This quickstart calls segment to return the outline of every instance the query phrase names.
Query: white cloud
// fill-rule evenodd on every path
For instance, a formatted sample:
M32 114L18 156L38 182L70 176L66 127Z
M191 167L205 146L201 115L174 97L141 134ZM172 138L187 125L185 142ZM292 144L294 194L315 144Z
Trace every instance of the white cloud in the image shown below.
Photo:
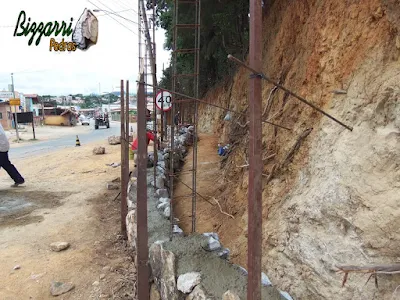
M137 23L137 1L117 0L73 0L65 1L43 0L17 0L9 1L0 12L0 38L1 42L0 53L1 64L0 77L0 90L7 87L11 82L10 73L14 73L15 90L26 93L51 94L57 95L71 93L99 93L99 82L101 92L119 89L121 79L131 80L131 87L135 87L138 73L138 46L137 25L113 14L115 20L101 12L95 13L99 21L99 35L97 45L93 46L85 52L78 50L74 52L49 52L50 37L43 36L39 45L28 45L29 36L13 36L20 11L24 9L27 18L31 17L31 22L59 22L66 21L69 25L70 17L74 18L73 27L85 8L94 9L98 8L115 11L125 18ZM162 29L156 31L157 74L158 80L161 76L163 62L166 67L169 63L169 53L163 49L165 37ZM60 36L55 39L61 40Z

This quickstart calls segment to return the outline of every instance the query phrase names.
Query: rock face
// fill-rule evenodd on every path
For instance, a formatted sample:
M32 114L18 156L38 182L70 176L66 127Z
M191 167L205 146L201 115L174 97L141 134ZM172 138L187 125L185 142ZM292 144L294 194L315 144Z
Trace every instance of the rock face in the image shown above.
M96 146L93 150L93 154L98 155L106 154L105 153L105 148L101 146L97 147Z
M294 136L287 132L265 129L263 133L271 154L277 153L276 157L266 163L265 170L270 173L272 166L283 161L303 129L314 127L313 131L298 149L287 168L282 169L276 177L263 187L263 217L269 220L262 225L264 236L262 266L275 286L287 290L296 299L390 299L399 282L390 277L381 277L378 290L371 284L364 286L359 282L367 279L358 275L350 275L345 288L341 288L340 279L334 271L334 265L353 265L362 266L372 263L398 263L398 247L400 243L400 232L392 229L400 227L400 184L400 137L399 51L396 47L396 37L400 31L400 7L395 0L365 0L362 5L349 5L347 1L324 0L304 2L297 6L288 1L273 1L264 16L266 22L263 37L268 43L263 60L268 62L268 73L280 76L283 65L288 65L285 85L305 93L305 98L345 123L354 127L353 131L346 130L330 119L303 105L286 102L286 97L275 95L276 101L267 116L297 117L289 125L297 132ZM248 173L230 177L232 184L224 187L233 191L235 196L228 199L226 206L243 209L244 213L233 222L212 220L224 231L224 245L240 253L236 261L245 261L246 253L244 238L248 221L246 208L242 201L248 191L247 181ZM242 97L248 77L239 71L232 81L232 87L225 90L221 87L209 92L206 100L225 106L245 107L247 100ZM221 112L204 108L199 114L199 126L202 132L233 134L232 125L221 125ZM238 171L236 165L243 164L248 146L248 140L240 141L239 137L237 149L228 157L232 164L224 167L223 174L232 174ZM283 62L276 56L289 57L292 51L286 47L288 43L294 45L304 45L304 50L297 52L294 58ZM304 21L294 28L290 25L295 15ZM329 91L346 89L346 94L334 94ZM310 35L316 28L322 33L318 37ZM280 115L279 100L286 111ZM242 229L229 230L233 223ZM266 96L262 106L267 106ZM361 45L355 48L346 45Z
M190 293L196 285L197 286L201 281L201 274L197 272L192 272L184 274L183 274L178 277L177 286L178 290L186 294Z
M233 292L229 290L225 292L222 297L222 300L240 300L239 296Z
M50 291L53 296L58 296L66 293L72 290L75 286L71 283L67 283L57 282L53 281L51 284Z
M162 242L157 241L150 247L149 254L149 259L153 277L158 288L161 296L161 300L178 300L178 292L176 282L175 261L175 257L173 253L164 249L163 250Z
M68 248L69 248L70 244L67 242L53 242L55 243L51 243L50 246L51 250L57 252L64 250Z
M113 136L108 137L108 142L110 145L114 145L121 144L121 136L117 136L113 135Z

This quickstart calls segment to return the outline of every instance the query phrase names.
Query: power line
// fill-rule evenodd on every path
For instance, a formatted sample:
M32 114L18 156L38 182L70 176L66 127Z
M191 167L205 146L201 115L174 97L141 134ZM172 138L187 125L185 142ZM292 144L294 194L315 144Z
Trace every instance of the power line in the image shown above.
M116 14L119 17L129 22L136 24L138 24L138 23L122 16L121 15L114 11L106 5L99 0L96 0L100 3L109 9L112 14Z
M120 13L132 10L133 9L128 9L120 11L113 13L114 14L120 14ZM106 13L102 15L97 15L100 16L104 16L108 14L110 14L106 12Z
M134 34L138 36L138 34L125 25L120 22L116 19L110 15L106 15L108 16L114 20L122 26L126 28L126 29L130 31ZM89 0L86 0L90 3L99 9L101 9L101 8Z
M137 15L138 13L135 9L130 7L130 6L125 4L121 1L117 0L110 0L121 7L125 8L129 8L129 10L133 10Z

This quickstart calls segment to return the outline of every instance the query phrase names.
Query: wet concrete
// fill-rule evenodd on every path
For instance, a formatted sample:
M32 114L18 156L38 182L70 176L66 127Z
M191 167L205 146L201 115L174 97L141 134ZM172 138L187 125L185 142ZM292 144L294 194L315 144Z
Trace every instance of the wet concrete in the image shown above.
M200 272L202 275L202 285L205 291L212 297L219 300L227 290L231 290L237 293L241 299L246 299L247 285L247 276L243 274L239 267L232 264L228 261L217 256L217 252L210 252L201 247L207 242L207 238L200 234L195 234L184 237L174 235L173 240L169 242L169 237L170 221L163 216L157 209L158 198L154 194L154 188L148 183L147 189L148 197L148 219L149 247L156 241L165 241L164 246L165 249L173 252L176 258L177 276L190 272ZM262 287L262 299L275 300L285 299L280 294L278 290L273 287ZM132 186L129 197L132 201L136 202L136 188ZM147 182L150 183L153 179L152 169L148 169Z
M164 245L165 249L173 252L176 258L177 266L177 276L190 272L199 272L202 276L202 285L209 295L217 299L221 299L222 295L228 290L234 291L242 299L246 299L247 287L247 277L240 268L217 256L217 252L211 252L203 249L202 245L207 242L207 238L200 234L193 234L185 237L174 237L173 241L167 241ZM262 299L275 300L285 299L280 294L278 290L273 287L262 287Z

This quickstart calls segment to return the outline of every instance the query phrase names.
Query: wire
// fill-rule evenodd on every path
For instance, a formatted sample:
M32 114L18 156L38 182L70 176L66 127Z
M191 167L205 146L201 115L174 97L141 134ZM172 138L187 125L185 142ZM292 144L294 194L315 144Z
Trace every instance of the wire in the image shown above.
M130 6L126 4L121 1L117 0L110 0L121 7L125 8L129 8L129 10L133 10L137 15L138 13L135 9L130 7Z
M126 28L126 29L130 31L134 34L138 36L139 36L138 34L125 25L120 22L116 19L110 15L106 15L113 19L122 26ZM101 9L101 8L89 0L86 0L90 3L99 9Z
M131 20L120 15L116 12L114 11L109 7L103 3L99 0L96 0L100 3L109 9L111 13L116 15L121 18L129 22L136 24L139 24L136 22Z
M113 14L120 14L120 13L132 10L133 9L128 9L124 10L112 13ZM104 16L109 14L111 13L106 13L102 15L97 15L100 16Z

